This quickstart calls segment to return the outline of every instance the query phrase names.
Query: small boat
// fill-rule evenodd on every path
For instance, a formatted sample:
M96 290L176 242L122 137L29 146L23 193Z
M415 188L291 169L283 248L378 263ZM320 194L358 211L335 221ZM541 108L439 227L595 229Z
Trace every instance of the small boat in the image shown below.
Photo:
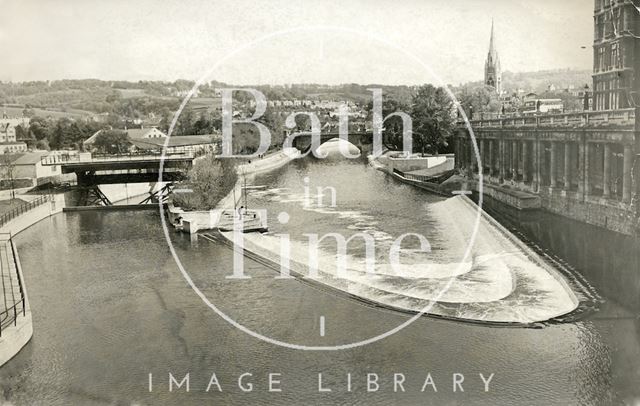
M244 200L244 205L239 210L236 206L235 189L234 190L234 206L233 211L229 210L225 210L222 214L219 220L218 227L218 231L233 231L235 224L239 221L243 222L241 224L243 233L254 232L267 232L268 230L266 219L263 219L259 211L249 210L246 191L252 189L259 189L266 188L266 185L252 186L246 184L246 177L243 173L243 178L242 195L239 200Z
M254 232L267 232L268 228L265 221L261 218L259 211L256 211L247 210L242 213L240 221L243 233ZM236 222L239 222L237 210L236 212L224 212L219 222L218 229L221 231L233 231Z

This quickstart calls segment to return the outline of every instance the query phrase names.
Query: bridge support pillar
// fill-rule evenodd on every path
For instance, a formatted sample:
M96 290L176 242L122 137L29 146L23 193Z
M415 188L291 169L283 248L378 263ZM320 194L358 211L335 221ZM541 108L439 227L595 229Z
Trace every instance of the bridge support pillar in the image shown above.
M581 141L578 146L578 191L579 195L584 196L585 192L585 168L586 170L585 161L585 144Z
M571 152L572 144L569 142L565 142L564 147L564 169L563 180L564 184L563 187L565 191L569 191L571 186Z
M591 182L591 178L590 174L591 170L590 164L592 151L593 149L589 143L585 141L584 160L584 177L585 175L584 183L585 187L584 188L585 195L591 195L593 190Z
M531 190L535 192L537 189L537 181L538 183L537 174L537 142L538 141L535 140L531 141L531 153L532 157L531 164Z
M550 188L557 188L557 169L556 171L557 163L557 143L553 141L551 142L550 157Z
M541 171L540 164L541 166L541 161L542 145L537 139L533 141L534 151L534 159L533 163L534 179L532 186L533 192L539 192L542 181L541 176Z
M479 170L479 174L481 171L484 175L485 171L486 163L485 146L486 140L482 139L480 141L479 139L480 157L481 165Z
M488 161L489 165L489 176L493 176L496 172L493 163L494 158L495 154L493 150L493 145L494 143L492 139L486 140L489 144L489 157Z
M478 166L476 153L475 153L477 145L476 146L477 140L470 139L469 142L469 158L471 173L474 174L478 172Z
M633 150L631 145L624 145L623 170L623 199L622 199L624 203L630 203L631 199L632 177L633 155Z
M525 183L529 181L529 154L530 156L529 149L529 142L525 140L522 141L522 182Z
M504 140L499 138L498 143L498 182L502 183L504 179L504 154L503 156L504 148L503 149Z
M610 185L611 163L611 146L608 142L604 146L603 169L603 197L608 198L610 197L610 192L611 190Z
M503 153L504 179L506 180L511 178L511 144L510 140L504 140L503 143Z
M513 141L512 139L512 152L511 161L512 177L512 181L517 181L518 175L518 141L514 139Z

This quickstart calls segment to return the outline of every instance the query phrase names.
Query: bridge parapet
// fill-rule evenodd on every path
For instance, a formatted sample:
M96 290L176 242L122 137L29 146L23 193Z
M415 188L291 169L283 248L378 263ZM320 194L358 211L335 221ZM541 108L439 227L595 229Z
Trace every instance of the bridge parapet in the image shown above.
M68 154L60 154L41 157L41 163L44 165L55 165L79 163L129 162L132 161L159 161L164 157L165 160L172 160L179 159L183 160L196 158L194 154L190 152L183 152L179 153L169 153L165 154L159 153L151 153L137 154L133 153L127 154L94 154L90 153Z
M524 116L496 115L491 115L484 119L470 121L472 128L498 128L531 127L535 128L542 127L626 127L633 128L635 124L635 109L622 109L620 110L596 111L575 112L556 114L551 114ZM464 122L459 122L459 126L464 126Z
M541 196L543 206L561 214L572 212L571 216L598 225L606 225L617 231L629 232L626 225L631 215L634 191L638 189L638 177L633 176L638 150L636 143L636 115L634 109L517 117L503 117L471 122L475 139L475 146L465 125L459 125L453 138L457 169L470 178L476 178L482 172L484 181L495 187L521 191Z

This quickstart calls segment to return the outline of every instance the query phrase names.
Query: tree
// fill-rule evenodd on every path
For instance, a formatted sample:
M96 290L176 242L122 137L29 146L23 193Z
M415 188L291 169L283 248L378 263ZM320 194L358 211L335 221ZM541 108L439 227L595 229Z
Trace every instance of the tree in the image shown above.
M385 120L383 124L383 129L382 133L383 143L391 149L399 150L403 150L403 141L402 137L403 127L403 122L401 116L393 115ZM395 112L404 112L409 113L411 109L409 105L393 97L383 93L382 112L383 119L384 118ZM373 101L369 101L365 108L368 114L368 119L371 121L373 105Z
M212 156L209 156L195 163L188 173L188 179L180 183L180 187L191 189L192 193L186 193L174 194L172 198L175 205L187 210L207 210L215 208L219 201L233 189L237 179L237 173L235 161L228 159L218 159Z
M424 153L426 152L436 154L448 146L448 140L453 130L455 123L453 112L454 108L453 102L445 90L440 87L437 88L431 85L424 85L419 88L413 97L412 113L413 127L413 138L414 148Z
M16 139L21 140L25 142L29 148L33 148L35 146L36 142L35 136L29 130L28 125L21 124L15 127L16 131Z
M0 166L2 170L1 174L3 179L7 179L9 182L9 186L11 190L11 198L15 200L14 181L14 171L15 167L14 162L16 156L8 153L6 150L0 157Z
M284 143L285 137L285 130L284 121L274 109L268 106L265 113L256 120L267 126L271 133L271 140L270 149L274 149L279 147ZM253 140L248 141L247 145L253 145L253 147L246 149L252 152L257 150L259 143L259 133L255 130L255 126L251 125L253 127L247 130L252 134ZM240 130L242 134L248 129L246 127Z
M159 129L164 132L168 134L169 129L173 116L170 110L166 107L163 107L160 113L161 119L159 123Z
M464 110L468 116L474 115L468 119L476 118L476 115L488 112L500 112L502 107L497 94L494 88L489 86L481 85L476 86L467 84L457 91L456 97Z
M109 154L115 154L127 152L131 144L128 136L125 131L115 130L102 130L97 136L94 143L94 148L101 152Z
M33 134L36 140L48 139L50 134L52 130L53 123L49 120L40 116L36 116L30 119L29 131Z
M30 118L35 116L35 112L33 108L31 108L31 106L27 104L23 110L22 114L23 114L24 117L28 117Z
M43 140L38 140L35 145L36 145L36 149L41 150L50 150L50 147L48 141L45 139L41 139Z
M193 112L190 108L185 108L181 113L177 120L174 131L173 135L189 135L194 134L193 121L194 123L193 116Z

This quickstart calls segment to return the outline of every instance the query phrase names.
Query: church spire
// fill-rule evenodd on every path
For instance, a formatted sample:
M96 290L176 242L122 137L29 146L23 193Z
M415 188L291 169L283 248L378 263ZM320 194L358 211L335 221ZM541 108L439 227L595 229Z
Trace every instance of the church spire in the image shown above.
M500 61L496 46L494 27L494 21L492 19L489 49L486 62L485 63L485 84L494 88L497 93L501 95L502 89L502 75Z
M489 54L494 61L495 61L498 56L498 52L496 51L496 47L495 34L493 30L493 17L491 20L491 38L489 41Z
M491 32L489 50L489 55L495 59L496 53L495 47L494 32L494 21L492 17Z

